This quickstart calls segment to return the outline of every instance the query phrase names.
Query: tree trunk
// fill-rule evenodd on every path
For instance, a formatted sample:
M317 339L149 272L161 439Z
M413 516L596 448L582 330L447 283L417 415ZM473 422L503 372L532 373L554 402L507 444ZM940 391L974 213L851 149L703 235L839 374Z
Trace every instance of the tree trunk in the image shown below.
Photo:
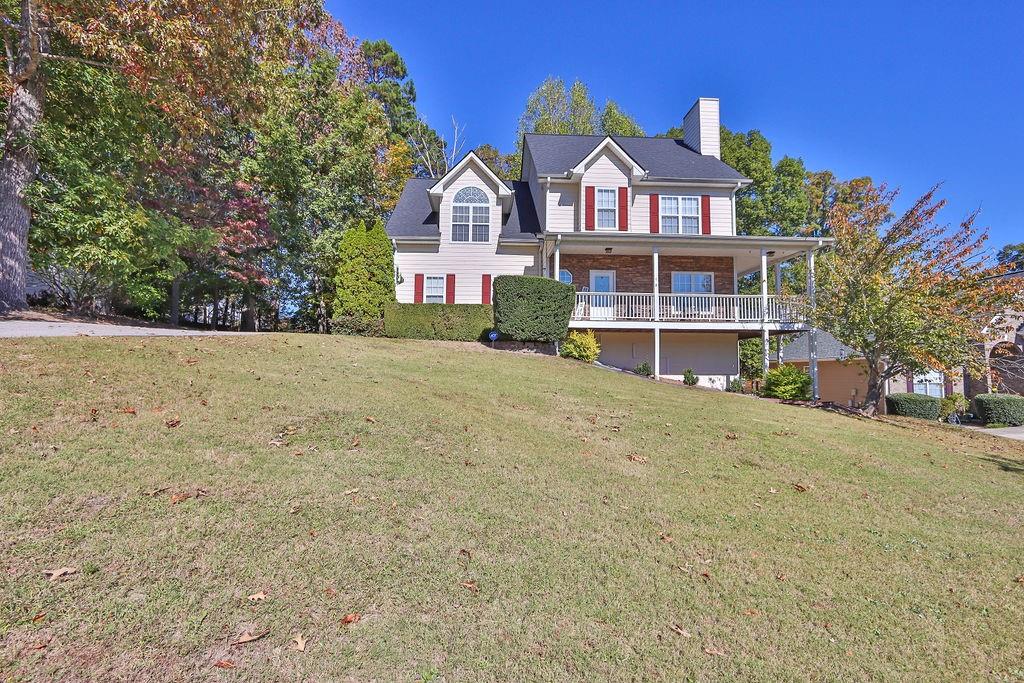
M867 415L872 415L876 414L878 405L882 397L882 392L885 380L879 371L877 363L868 363L868 368L867 387L864 400L861 407Z
M212 297L212 313L210 321L210 329L216 331L219 318L219 306L220 302L219 297L215 291Z
M26 277L28 265L28 237L31 215L25 200L26 192L36 176L38 168L36 152L33 146L37 126L43 115L45 88L44 74L38 68L41 53L46 47L46 33L40 30L35 3L31 0L22 0L18 54L14 64L13 91L8 102L6 131L0 163L0 311L26 308Z
M169 296L169 324L173 326L178 326L180 321L180 292L181 282L180 278L176 277L171 281Z
M241 325L241 330L254 332L257 328L256 323L256 299L252 292L247 290L245 293L245 304L242 312Z

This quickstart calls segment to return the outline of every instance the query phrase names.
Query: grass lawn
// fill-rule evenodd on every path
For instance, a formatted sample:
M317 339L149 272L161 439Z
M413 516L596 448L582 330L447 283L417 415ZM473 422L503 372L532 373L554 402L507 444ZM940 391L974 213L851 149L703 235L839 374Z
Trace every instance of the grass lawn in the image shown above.
M0 680L481 680L886 679L1019 680L1024 678L1024 443L918 423L885 424L726 394L658 384L558 359L493 352L474 345L291 335L177 339L55 339L0 342ZM45 570L73 568L74 572L48 579Z

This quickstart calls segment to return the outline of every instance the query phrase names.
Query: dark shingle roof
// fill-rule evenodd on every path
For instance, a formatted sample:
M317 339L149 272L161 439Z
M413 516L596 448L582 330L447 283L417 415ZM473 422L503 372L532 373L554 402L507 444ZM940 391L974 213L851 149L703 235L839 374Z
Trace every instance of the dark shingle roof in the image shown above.
M415 178L407 181L396 207L386 225L386 231L390 237L439 237L438 215L431 207L427 191L437 182L437 178ZM528 183L520 181L505 181L506 185L514 192L511 210L508 215L503 216L503 223L500 235L502 239L535 241L541 230L533 199Z
M612 136L613 140L631 157L653 177L663 178L719 180L743 180L743 175L717 158L699 154L688 147L680 139ZM525 140L539 175L555 175L564 174L582 161L603 140L605 136L587 135L556 135L526 134Z
M853 357L858 357L860 354L850 347L843 344L829 333L818 329L816 337L817 356L819 360L843 360ZM782 348L783 361L809 361L808 338L807 332L791 338L789 342L784 344Z

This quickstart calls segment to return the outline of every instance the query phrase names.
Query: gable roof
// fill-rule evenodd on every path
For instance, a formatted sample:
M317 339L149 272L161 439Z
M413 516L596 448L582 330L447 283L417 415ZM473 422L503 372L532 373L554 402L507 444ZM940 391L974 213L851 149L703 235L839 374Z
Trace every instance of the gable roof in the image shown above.
M440 179L434 178L414 178L407 181L398 202L385 227L387 234L393 238L416 238L427 239L440 237L437 212L432 207L428 192ZM539 221L528 183L520 181L498 181L513 194L511 209L507 214L503 214L500 238L504 240L534 242L541 233Z
M685 145L681 139L619 136L610 136L612 141L640 166L647 171L649 178L742 181L747 180L742 174L713 156L699 154ZM560 176L569 172L592 153L607 137L594 135L560 135L526 134L524 144L528 146L538 175L545 176Z
M842 343L829 333L819 329L816 335L816 341L817 359L822 360L843 360L860 357L859 353L850 347ZM782 348L783 362L794 361L809 361L808 333L803 333L793 337L789 342L784 344Z
M429 188L428 193L432 200L432 204L435 208L439 206L444 189L443 185L446 178L457 174L470 164L475 164L478 168L497 188L498 197L502 204L503 208L507 208L512 198L510 189L478 156L474 151L470 151L456 164L451 168Z

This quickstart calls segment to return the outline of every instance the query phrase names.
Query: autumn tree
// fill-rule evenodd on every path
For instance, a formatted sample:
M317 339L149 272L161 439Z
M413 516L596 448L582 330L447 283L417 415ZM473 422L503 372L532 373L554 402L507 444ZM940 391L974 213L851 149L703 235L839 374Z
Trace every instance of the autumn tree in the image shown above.
M1024 279L998 277L1010 269L985 256L987 232L976 228L974 214L953 230L935 220L945 201L936 200L936 187L921 197L902 216L892 219L892 204L896 194L881 187L864 188L861 204L839 203L832 207L828 221L835 244L833 251L820 259L816 308L811 313L812 324L833 334L841 342L856 350L867 362L867 388L861 408L873 413L888 378L934 370L950 372L965 366L973 375L985 372L984 343L1001 332L990 320L1008 308L1019 307L1024 297Z
M0 310L25 306L25 282L31 210L26 198L38 171L37 134L46 109L50 64L72 62L114 70L125 78L127 85L168 118L182 135L217 125L217 118L253 105L259 100L259 83L252 78L260 62L303 50L306 43L329 44L340 52L358 49L339 26L325 14L320 3L309 0L220 0L215 3L200 0L160 3L132 0L110 4L73 0L24 0L0 4L0 30L6 50L0 57L4 74L0 85L8 101L4 112L4 140L0 163Z

